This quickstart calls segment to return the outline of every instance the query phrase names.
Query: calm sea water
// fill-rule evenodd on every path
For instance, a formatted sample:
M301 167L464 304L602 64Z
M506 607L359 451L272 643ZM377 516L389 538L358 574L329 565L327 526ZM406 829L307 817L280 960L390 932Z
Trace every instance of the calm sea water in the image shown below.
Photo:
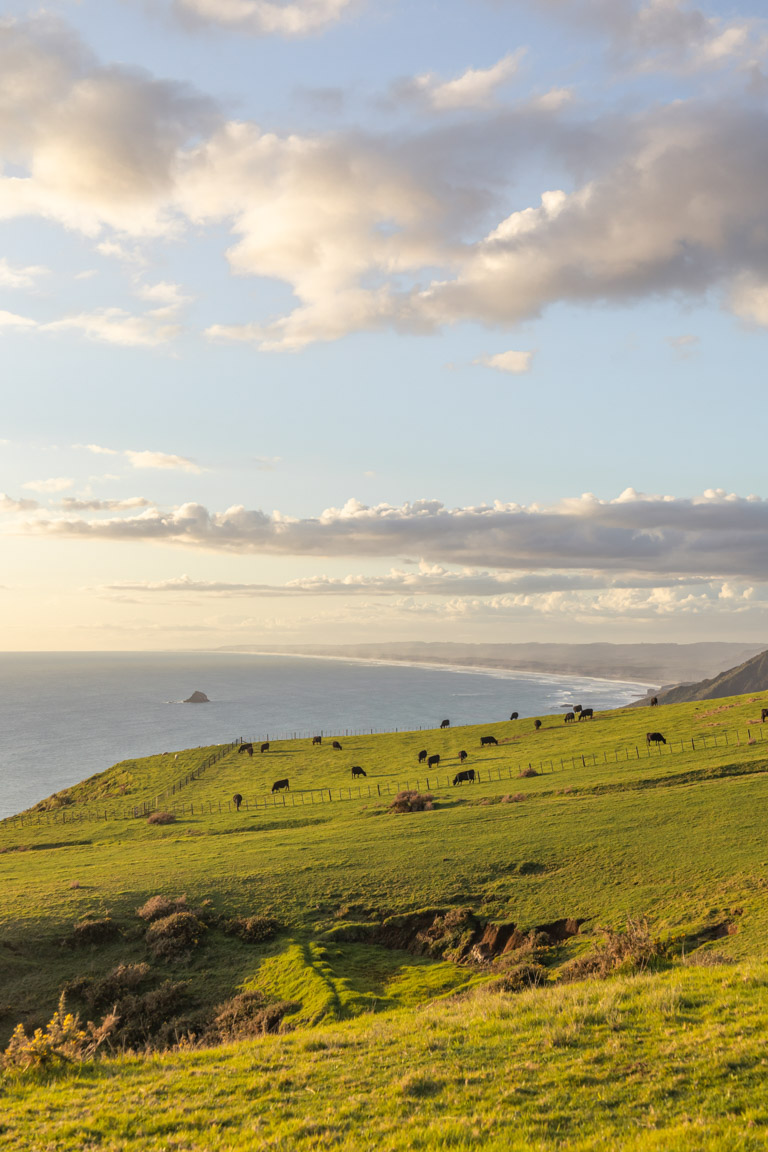
M570 701L600 709L622 705L645 693L646 685L583 678L320 659L246 654L25 653L0 655L0 817L12 814L125 758L228 741L240 736L257 739L307 733L429 728L449 717L453 725L505 719L516 709L521 717L557 710ZM180 702L197 689L210 697L211 704L185 705Z

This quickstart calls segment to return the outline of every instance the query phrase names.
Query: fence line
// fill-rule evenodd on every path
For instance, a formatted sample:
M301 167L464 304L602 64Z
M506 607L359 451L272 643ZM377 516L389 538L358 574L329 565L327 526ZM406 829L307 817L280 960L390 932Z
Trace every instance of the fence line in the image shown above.
M723 746L742 746L739 730L724 730L688 738L670 740L664 745L631 745L559 758L553 758L494 767L489 764L474 769L476 783L487 783L521 778L524 771L533 769L538 776L581 767L625 763ZM241 809L251 810L309 806L391 796L401 791L428 791L452 786L453 776L431 775L422 779L401 781L388 780L333 788L309 788L243 799ZM130 808L108 810L93 805L86 810L65 808L44 812L31 812L7 818L3 823L18 822L21 826L35 824L70 824L113 819L131 819L147 816L158 809L157 800L174 795L202 775L208 768L238 747L243 740L239 739L226 746L156 797L154 804L148 801ZM178 816L215 814L234 810L232 800L210 800L167 806L163 809ZM756 743L766 740L763 726L745 729L747 742Z

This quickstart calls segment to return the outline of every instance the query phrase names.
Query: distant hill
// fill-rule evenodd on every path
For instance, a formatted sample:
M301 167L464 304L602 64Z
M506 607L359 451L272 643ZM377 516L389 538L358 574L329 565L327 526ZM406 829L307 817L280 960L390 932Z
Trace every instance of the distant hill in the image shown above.
M440 664L476 668L486 668L627 680L656 685L675 685L715 675L719 669L747 660L766 647L764 642L752 644L725 642L619 644L515 643L397 642L366 643L339 645L294 645L252 644L227 646L224 651L267 651L279 653Z
M673 704L733 696L747 693L768 691L768 651L763 651L757 655L711 679L705 679L696 683L680 684L656 693L659 704ZM648 703L648 699L644 699L640 704Z

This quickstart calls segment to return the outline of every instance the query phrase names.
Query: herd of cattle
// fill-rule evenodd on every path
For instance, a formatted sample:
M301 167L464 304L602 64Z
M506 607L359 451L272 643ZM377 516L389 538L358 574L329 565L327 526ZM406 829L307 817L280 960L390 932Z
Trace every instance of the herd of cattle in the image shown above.
M577 720L594 719L594 709L575 706L564 714L564 723L569 724ZM442 760L439 754L429 755L427 748L418 752L418 764L426 763L427 769L437 768ZM465 783L473 783L479 779L474 769L461 769L453 778L453 786ZM646 745L667 744L666 740L662 733L655 731L646 733ZM290 786L288 777L274 782L271 789L272 793L276 793L289 790ZM498 739L492 735L480 736L480 747L498 746ZM238 749L238 753L246 753L252 757L254 753L254 743L242 743ZM357 779L368 775L359 764L351 767L352 778ZM232 797L238 812L243 801L242 794L237 793ZM463 764L468 757L467 750L461 750L458 754L459 762ZM313 746L322 745L323 736L313 736L311 742ZM343 751L341 743L334 739L331 743L332 750ZM259 746L260 753L270 752L270 746L268 741ZM450 719L444 719L440 725L441 730L450 727ZM537 732L542 726L542 720L534 719L534 728ZM768 718L768 709L763 709L761 718L763 722ZM658 705L658 699L654 696L650 702L651 706ZM518 712L513 712L509 720L516 720L519 716Z

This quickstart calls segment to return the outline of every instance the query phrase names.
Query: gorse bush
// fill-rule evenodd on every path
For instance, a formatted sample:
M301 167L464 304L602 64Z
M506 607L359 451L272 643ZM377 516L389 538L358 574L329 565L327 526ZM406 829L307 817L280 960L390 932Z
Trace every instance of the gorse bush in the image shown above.
M152 954L156 959L177 960L185 958L194 948L198 947L207 930L205 925L192 911L179 911L151 922L145 938Z
M230 919L224 926L225 933L237 937L247 943L260 943L273 938L284 927L280 921L272 917L261 915L254 915Z
M155 895L148 900L140 907L136 909L137 916L146 921L152 921L169 916L174 912L187 910L185 895L172 899L163 895Z
M75 948L100 946L112 942L122 934L118 925L110 916L99 919L85 919L77 923L70 934L63 942L65 946Z
M208 1042L227 1042L278 1031L281 1023L286 1014L299 1008L298 1004L286 1001L270 1001L259 991L247 991L236 996L219 1007L213 1022L204 1038Z
M433 810L434 805L434 797L428 793L423 794L413 790L399 791L389 806L389 810L396 813L417 812Z
M604 939L592 953L575 958L561 970L561 980L566 981L578 980L590 977L602 978L616 972L641 972L658 967L668 954L668 949L665 943L652 935L647 919L635 919L629 918L623 931L602 928Z
M176 822L176 816L174 812L153 812L147 819L147 823L151 825L168 825Z
M6 1074L19 1074L43 1071L59 1066L81 1062L92 1057L107 1039L115 1026L116 1018L110 1014L98 1028L90 1021L84 1030L81 1026L79 1015L66 1012L65 995L61 995L57 1009L45 1029L38 1028L31 1037L27 1034L23 1024L17 1025L2 1056L1 1067Z
M146 963L119 964L106 976L100 979L88 976L77 978L68 982L64 990L67 995L73 995L93 1009L102 1009L110 1007L126 995L135 992L150 976L150 966Z

